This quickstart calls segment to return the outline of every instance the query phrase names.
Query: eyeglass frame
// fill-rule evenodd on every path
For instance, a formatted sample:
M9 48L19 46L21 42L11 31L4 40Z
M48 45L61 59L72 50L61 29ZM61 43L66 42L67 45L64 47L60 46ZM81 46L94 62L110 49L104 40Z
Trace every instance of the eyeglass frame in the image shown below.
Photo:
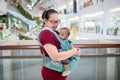
M53 24L57 24L55 23L59 24L61 21L59 18L58 21L53 21L48 19L49 22Z

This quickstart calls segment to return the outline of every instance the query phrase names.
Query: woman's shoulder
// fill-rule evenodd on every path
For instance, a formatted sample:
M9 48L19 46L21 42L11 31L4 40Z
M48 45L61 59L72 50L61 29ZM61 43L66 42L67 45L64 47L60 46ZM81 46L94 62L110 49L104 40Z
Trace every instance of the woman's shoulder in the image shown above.
M40 37L43 38L49 38L47 39L52 38L56 38L53 32L49 30L44 30L40 33Z
M49 30L44 30L40 33L43 34L51 34L53 33Z
M40 34L39 38L41 43L43 44L41 45L44 45L48 43L50 43L54 45L58 45L59 43L59 42L55 36L52 31L48 30L43 30Z

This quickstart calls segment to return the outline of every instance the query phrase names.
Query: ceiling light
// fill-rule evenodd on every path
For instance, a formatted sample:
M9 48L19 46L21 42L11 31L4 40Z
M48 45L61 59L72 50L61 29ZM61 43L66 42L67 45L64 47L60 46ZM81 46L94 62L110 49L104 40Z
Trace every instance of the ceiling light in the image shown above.
M66 4L65 6L63 6L57 9L60 10L65 9L66 8Z
M80 17L72 17L74 18L70 18L69 21L76 20L80 19L78 18Z
M103 14L105 12L102 11L100 12L89 15L83 15L82 18L86 18L98 16Z
M120 11L120 6L119 8L115 8L110 10L110 12L115 12Z

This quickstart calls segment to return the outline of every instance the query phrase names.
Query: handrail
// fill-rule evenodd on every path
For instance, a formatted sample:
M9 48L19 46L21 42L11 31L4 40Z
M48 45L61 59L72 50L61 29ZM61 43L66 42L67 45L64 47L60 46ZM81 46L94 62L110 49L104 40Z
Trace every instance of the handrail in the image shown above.
M22 50L20 49L24 50L29 49L27 50L32 49L39 49L39 45L2 45L1 47L0 45L0 50Z
M35 50L33 49L38 50L39 49L39 45L0 45L0 50ZM82 49L87 48L120 48L120 44L73 44L74 47L84 48ZM110 53L108 54L81 54L80 57L120 57L120 53L114 54L115 53ZM15 59L24 58L37 58L35 59L40 58L43 56L37 55L39 56L34 56L30 55L32 56L0 56L0 59L13 59L17 58Z
M107 54L81 54L80 57L83 58L87 58L90 57L88 58L93 57L120 57L120 53L114 54L115 53L111 53ZM31 56L33 55L29 56L0 56L0 59L22 59L33 58L38 59L42 58L42 55L34 56L35 55Z
M120 44L73 44L74 47L85 48L120 48ZM0 50L15 50L24 49L22 50L27 49L39 49L39 45L0 45Z
M120 44L74 44L75 47L84 48L120 48Z

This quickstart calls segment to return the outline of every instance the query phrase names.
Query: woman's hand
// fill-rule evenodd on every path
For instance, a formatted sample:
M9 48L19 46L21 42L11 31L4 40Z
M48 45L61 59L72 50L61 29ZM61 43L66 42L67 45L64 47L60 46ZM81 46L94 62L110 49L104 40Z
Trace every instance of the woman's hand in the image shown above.
M80 56L80 48L76 48L76 54L74 55Z

